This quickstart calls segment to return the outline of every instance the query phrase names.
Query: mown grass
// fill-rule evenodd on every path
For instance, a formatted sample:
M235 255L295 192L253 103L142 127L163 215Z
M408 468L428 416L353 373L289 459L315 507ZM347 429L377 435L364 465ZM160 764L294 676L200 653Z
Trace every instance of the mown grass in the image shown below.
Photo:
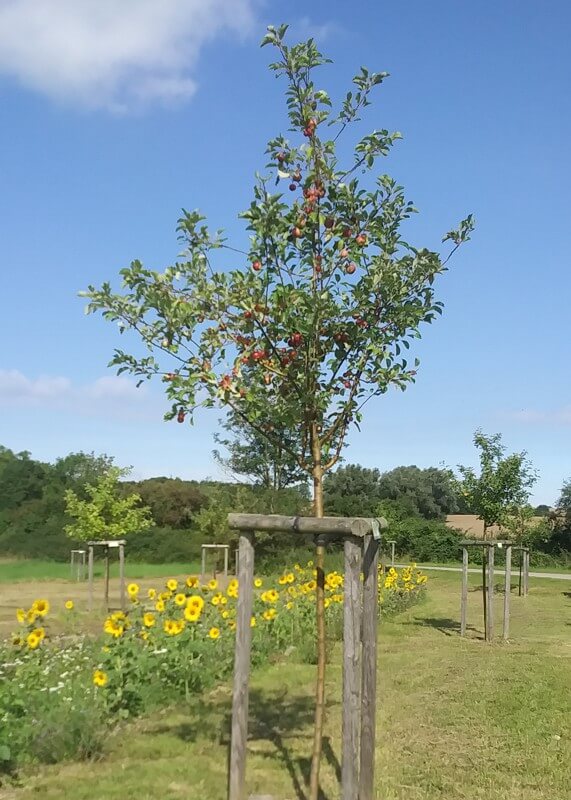
M428 601L381 625L378 699L377 798L387 800L570 800L569 767L571 760L571 705L569 676L571 664L571 593L557 581L534 580L528 598L512 597L511 642L487 644L482 640L479 577L471 574L467 639L458 637L459 574L443 573L430 576ZM136 796L142 800L196 797L213 800L225 797L227 764L230 686L223 686L186 706L168 709L117 732L108 742L106 757L100 762L54 766L23 778L23 788L0 791L1 800L73 797L77 800L97 800ZM276 663L256 672L252 679L248 785L250 794L270 793L276 798L305 798L311 739L314 668L295 662L295 652L286 663ZM339 798L341 665L339 650L329 665L327 683L328 708L322 786L324 799ZM498 594L495 605L497 634L500 628L502 594Z

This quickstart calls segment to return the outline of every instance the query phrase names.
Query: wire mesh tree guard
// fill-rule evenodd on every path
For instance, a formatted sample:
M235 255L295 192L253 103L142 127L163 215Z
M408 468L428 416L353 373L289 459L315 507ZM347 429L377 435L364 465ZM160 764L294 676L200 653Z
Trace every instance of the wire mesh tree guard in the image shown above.
M109 611L110 556L110 550L118 549L119 565L120 607L123 612L125 609L125 573L124 569L125 561L125 540L99 540L88 542L88 611L93 610L94 570L94 552L95 548L102 548L105 561L104 588L104 602L106 610Z

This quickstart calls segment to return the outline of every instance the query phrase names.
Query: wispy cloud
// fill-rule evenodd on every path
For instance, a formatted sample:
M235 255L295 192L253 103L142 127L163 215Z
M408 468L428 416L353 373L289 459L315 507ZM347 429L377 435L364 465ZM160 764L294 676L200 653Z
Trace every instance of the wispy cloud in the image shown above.
M39 408L50 411L70 411L83 416L114 417L136 419L151 419L160 420L163 408L158 398L153 397L145 385L138 389L134 382L122 376L104 376L88 384L76 385L67 377L55 376L42 376L31 378L16 370L0 370L0 407Z
M0 0L0 73L15 79L22 85L57 100L120 112L155 102L168 103L179 102L192 96L197 86L197 63L202 47L217 36L227 34L243 36L253 31L255 0L90 0Z
M571 425L571 406L566 406L558 409L544 410L524 409L517 411L511 412L507 415L511 420L527 424L540 424L559 425L564 426Z

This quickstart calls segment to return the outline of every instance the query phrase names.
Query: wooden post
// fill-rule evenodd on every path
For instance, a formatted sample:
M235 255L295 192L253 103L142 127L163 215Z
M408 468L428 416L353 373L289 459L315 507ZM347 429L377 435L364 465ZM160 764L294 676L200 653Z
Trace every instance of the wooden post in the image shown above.
M518 592L518 596L522 597L522 582L523 560L523 549L519 548L519 577Z
M122 611L125 612L125 582L124 559L124 545L120 543L119 548L119 571L120 593L120 606Z
M488 553L488 586L487 621L488 621L486 638L489 642L493 640L494 632L493 600L494 598L494 545L487 547Z
M527 548L523 551L524 561L524 576L523 574L524 582L524 596L527 597L529 589L529 568L530 556L529 551Z
M224 549L224 575L226 579L228 575L229 548L227 547L226 547Z
M229 787L229 800L245 800L245 776L248 728L249 686L251 640L251 619L253 603L254 556L254 535L252 531L240 531L239 556L238 589L233 693Z
M343 665L342 746L342 800L355 800L358 794L360 697L361 636L361 590L362 542L350 536L345 538L344 546L345 558L344 593Z
M89 544L88 553L88 610L92 612L93 606L93 583L94 551L93 546Z
M393 540L391 543L391 565L394 566L395 562L395 544L396 544Z
M504 607L503 626L503 639L506 640L509 638L510 606L511 582L511 563L512 553L511 544L506 544L505 563Z
M467 607L468 595L468 564L469 560L468 555L468 548L464 546L462 549L462 557L463 561L462 566L462 577L461 600L461 616L460 635L465 637L466 633Z
M105 545L105 582L104 595L105 605L106 611L109 611L109 584L110 572L109 547Z
M375 794L374 786L376 720L377 645L378 615L378 573L379 541L371 535L366 535L364 541L363 571L364 575L362 642L362 680L360 757L359 800L372 800Z
M205 575L206 555L206 550L203 545L201 548L201 584L203 584L205 579Z

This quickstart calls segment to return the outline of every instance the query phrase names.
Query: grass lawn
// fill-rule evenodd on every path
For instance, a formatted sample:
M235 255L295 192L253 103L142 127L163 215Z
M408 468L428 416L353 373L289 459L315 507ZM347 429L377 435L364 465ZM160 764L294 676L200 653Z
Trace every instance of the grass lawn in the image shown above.
M481 638L481 594L476 591L478 576L470 575L469 636L463 640L458 637L459 574L431 574L427 602L381 625L379 673L379 720L377 766L377 798L390 800L570 800L569 768L571 753L571 592L555 581L533 580L528 598L512 597L512 642L487 644ZM187 706L181 705L125 727L109 739L107 756L99 762L53 766L23 778L22 788L0 790L0 800L72 797L76 800L110 800L128 797L168 800L193 797L214 800L225 798L230 687L223 686ZM314 667L295 663L295 653L288 662L269 665L255 674L252 679L248 788L254 794L268 793L281 800L305 797L311 738ZM328 669L327 690L329 701L322 783L324 799L339 798L340 704L341 669L338 651ZM496 630L499 634L503 595L496 596Z

